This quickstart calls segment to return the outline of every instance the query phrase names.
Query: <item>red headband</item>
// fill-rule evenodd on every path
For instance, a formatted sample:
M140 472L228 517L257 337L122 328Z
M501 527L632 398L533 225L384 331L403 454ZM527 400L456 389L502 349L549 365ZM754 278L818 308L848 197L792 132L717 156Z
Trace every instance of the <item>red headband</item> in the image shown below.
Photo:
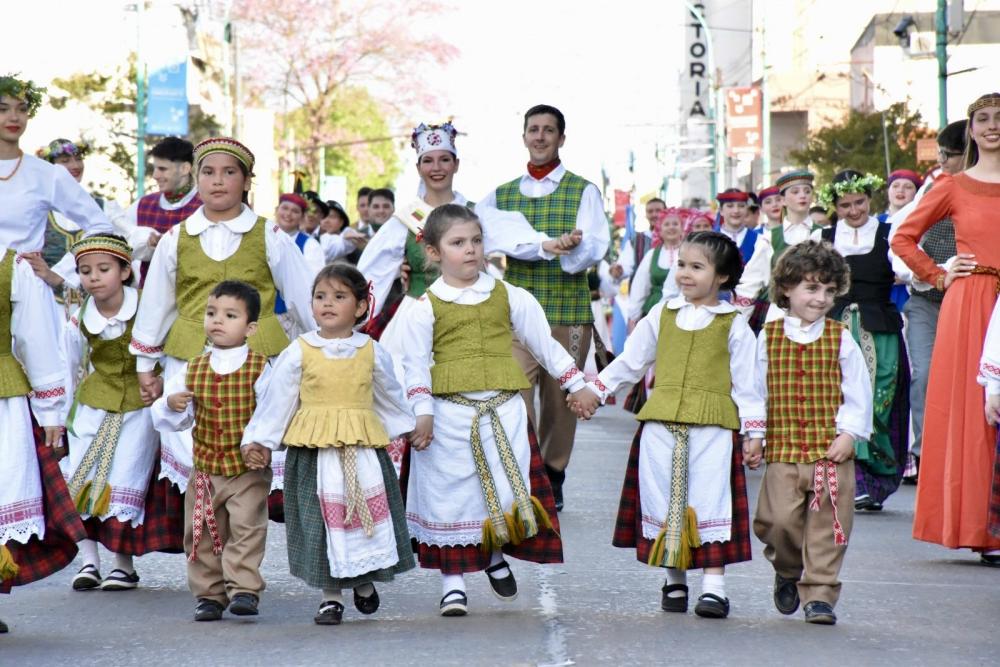
M919 174L911 170L901 169L892 172L889 176L887 182L887 186L892 184L896 180L909 180L918 188L922 185L923 180Z
M720 193L715 197L719 203L736 202L741 202L746 203L749 199L748 193L740 191L736 191L734 192L726 192Z
M291 203L299 207L305 213L308 209L308 204L304 198L297 194L293 193L284 193L279 196L279 202L286 202Z
M761 202L766 198L772 196L776 196L781 194L779 188L775 185L773 185L763 189L758 193L758 197Z

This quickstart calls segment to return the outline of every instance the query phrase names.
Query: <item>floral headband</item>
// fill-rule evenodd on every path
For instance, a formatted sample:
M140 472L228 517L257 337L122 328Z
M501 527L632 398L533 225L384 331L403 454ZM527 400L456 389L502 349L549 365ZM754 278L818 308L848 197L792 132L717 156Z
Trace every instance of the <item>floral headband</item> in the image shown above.
M83 141L74 143L66 139L56 139L36 152L37 157L52 162L57 158L61 156L76 156L83 159L90 151L90 145Z
M42 96L46 89L43 87L36 86L34 82L30 80L25 81L18 79L15 75L11 74L10 75L0 76L0 96L7 96L22 100L26 102L28 106L28 113L29 117L33 117L42 103Z
M840 197L849 194L865 194L870 196L873 191L881 188L884 184L884 180L876 175L868 173L861 176L854 176L850 178L836 183L832 182L825 185L817 191L817 201L828 211L832 210Z

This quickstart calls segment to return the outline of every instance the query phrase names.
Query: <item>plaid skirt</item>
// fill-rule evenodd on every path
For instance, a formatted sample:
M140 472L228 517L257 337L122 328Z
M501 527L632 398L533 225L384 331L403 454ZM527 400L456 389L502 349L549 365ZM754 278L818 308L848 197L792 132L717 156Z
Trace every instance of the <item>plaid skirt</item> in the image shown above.
M331 578L327 552L326 527L317 492L317 470L319 450L300 447L291 447L286 450L284 504L287 549L290 573L311 586L324 589L349 589L366 583L391 581L397 575L415 567L405 515L405 508L392 460L383 448L376 451L381 469L396 541L399 560L394 566L373 571L351 578Z
M78 551L77 542L86 538L86 533L70 494L53 450L45 445L44 432L31 417L42 487L45 528L44 540L33 535L25 545L11 540L6 545L19 569L18 573L14 578L0 582L0 593L9 593L12 586L25 585L44 578L66 567L75 557Z
M742 449L734 434L730 484L732 493L732 523L730 540L723 542L712 542L693 549L691 570L709 567L720 567L728 564L748 561L752 558L750 523L745 473L743 463ZM643 537L641 522L641 506L639 492L639 452L642 429L641 424L633 440L628 461L612 543L615 547L636 549L636 559L646 564L654 541Z
M990 534L996 537L1000 537L1000 429L998 429L997 447L995 456L988 515L988 521L987 528Z
M539 526L540 532L535 536L523 541L519 545L507 544L502 549L504 554L522 560L543 564L562 563L563 558L558 519L551 487L539 449L535 432L529 420L528 425L528 437L531 454L529 477L531 488L530 493L539 500L549 517L554 530ZM444 574L459 574L484 570L489 566L491 554L482 552L479 545L442 547L423 544L413 540L413 546L421 568L440 570ZM406 449L402 465L400 481L404 496L409 472L410 448Z

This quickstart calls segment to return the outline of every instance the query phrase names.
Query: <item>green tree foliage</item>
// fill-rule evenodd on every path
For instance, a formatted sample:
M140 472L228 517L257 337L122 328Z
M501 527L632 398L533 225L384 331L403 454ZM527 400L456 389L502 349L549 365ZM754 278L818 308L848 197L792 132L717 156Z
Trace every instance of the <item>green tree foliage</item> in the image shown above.
M816 173L818 186L830 182L835 174L842 169L850 168L887 177L889 170L909 169L922 173L932 167L933 163L916 161L916 143L918 139L935 136L934 132L928 129L919 112L910 111L904 103L895 103L883 112L864 112L852 111L842 123L824 127L811 134L802 150L791 151L789 156L796 163L810 168ZM873 211L885 205L884 194L877 197ZM886 164L884 137L888 136L889 169ZM883 118L886 126L883 133Z

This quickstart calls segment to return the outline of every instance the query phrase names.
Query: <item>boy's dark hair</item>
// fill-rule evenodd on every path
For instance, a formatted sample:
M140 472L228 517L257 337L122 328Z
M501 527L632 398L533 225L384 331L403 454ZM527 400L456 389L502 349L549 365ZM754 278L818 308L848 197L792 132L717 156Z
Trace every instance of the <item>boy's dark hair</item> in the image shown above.
M476 222L482 230L482 224L476 213L467 206L451 203L436 207L429 215L423 230L422 241L427 245L438 249L442 238L449 228L456 224L466 222Z
M843 256L834 249L833 245L826 241L815 241L809 240L786 249L779 258L772 273L769 293L774 304L783 309L789 309L789 299L783 292L793 289L807 278L811 278L821 283L835 283L837 296L845 294L850 287L850 268Z
M368 194L368 201L370 205L374 198L379 197L387 199L394 205L395 203L395 197L393 191L387 188L372 189Z
M355 319L355 325L363 323L369 316L368 308L370 305L368 301L369 290L368 283L364 276L356 267L344 262L335 262L325 266L319 272L314 280L312 291L313 295L321 282L334 281L343 285L350 291L357 301L365 303L367 308L364 313Z
M227 296L234 298L240 301L245 305L247 312L248 322L257 322L259 318L261 309L261 301L259 293L254 287L242 281L230 280L226 280L217 284L210 293L210 296L216 298Z
M660 198L656 197L652 198L650 198L646 203L646 205L653 203L658 203L666 207L666 205L665 201Z
M809 214L816 213L822 213L826 215L830 215L828 211L825 207L816 205L809 208L808 212Z
M938 146L943 149L953 153L964 153L966 149L968 120L966 118L949 124L938 133L937 140Z
M363 197L367 199L369 194L372 192L373 188L367 186L363 186L357 190L357 198Z
M743 267L739 248L731 238L719 232L711 231L700 231L689 234L684 240L683 245L697 245L704 249L705 253L713 265L717 275L727 276L726 281L720 285L720 290L732 290L737 286L742 275Z
M194 147L192 143L184 139L177 137L166 137L153 147L149 154L153 157L169 160L173 162L186 162L193 165L194 161L194 157L193 153Z
M536 115L549 114L555 116L560 137L565 134L566 121L564 115L560 110L553 106L545 104L540 104L532 107L524 114L524 124L523 131L526 132L528 126L529 118Z

